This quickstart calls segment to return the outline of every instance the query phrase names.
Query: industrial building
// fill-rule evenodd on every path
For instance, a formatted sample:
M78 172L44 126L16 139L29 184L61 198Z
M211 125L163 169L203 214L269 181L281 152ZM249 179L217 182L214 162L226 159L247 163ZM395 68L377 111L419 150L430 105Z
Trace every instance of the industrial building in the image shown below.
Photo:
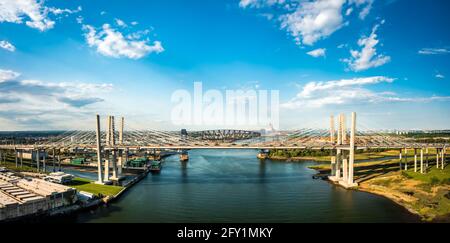
M4 172L0 172L0 221L44 213L61 208L65 206L73 204L76 200L76 190L73 188L45 181L46 180L31 178L27 179L18 177L12 173Z

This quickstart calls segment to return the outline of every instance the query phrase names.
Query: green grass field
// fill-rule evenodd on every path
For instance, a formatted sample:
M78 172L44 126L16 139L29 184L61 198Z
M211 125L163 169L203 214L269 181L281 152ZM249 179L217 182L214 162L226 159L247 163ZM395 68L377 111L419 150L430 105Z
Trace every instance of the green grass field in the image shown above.
M408 177L409 178L422 181L427 183L434 184L450 184L450 166L448 166L444 167L444 170L436 168L434 165L426 174L416 173L415 173L413 169L409 169L408 171L403 171L403 175Z
M75 188L79 191L83 191L97 195L109 196L113 196L119 193L125 187L118 186L106 185L102 185L96 184L91 181L87 179L81 178L75 178L71 183L66 185Z

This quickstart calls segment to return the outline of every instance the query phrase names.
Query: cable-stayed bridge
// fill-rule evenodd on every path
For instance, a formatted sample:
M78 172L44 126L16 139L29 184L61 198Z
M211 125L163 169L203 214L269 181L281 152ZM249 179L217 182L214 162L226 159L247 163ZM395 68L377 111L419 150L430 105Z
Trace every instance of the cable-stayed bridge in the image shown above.
M421 151L421 160L420 169L423 173L423 150L431 148L437 150L438 165L444 166L447 145L446 140L438 142L422 142L406 136L367 129L365 125L356 123L356 113L352 113L349 123L344 114L337 115L337 123L334 116L330 116L330 129L306 128L290 131L278 131L267 134L262 134L258 131L228 130L213 130L188 132L183 129L181 132L134 129L128 126L125 131L125 121L123 117L119 120L118 130L113 116L108 116L105 130L101 130L100 118L97 114L94 131L66 131L56 136L52 136L29 143L19 144L12 141L0 144L0 155L8 151L14 151L17 165L17 158L22 156L24 151L32 154L58 151L92 152L97 154L98 168L99 182L118 179L120 175L118 168L123 166L122 160L128 161L128 154L133 151L158 150L170 150L186 153L187 150L196 149L260 149L259 158L265 158L269 149L297 149L330 150L332 170L330 180L336 181L346 187L356 186L353 180L353 168L355 151L362 149L398 149L401 159L402 152L412 148L415 152L415 163L417 168L417 151ZM111 165L113 174L111 177L109 172ZM39 164L40 155L37 159Z

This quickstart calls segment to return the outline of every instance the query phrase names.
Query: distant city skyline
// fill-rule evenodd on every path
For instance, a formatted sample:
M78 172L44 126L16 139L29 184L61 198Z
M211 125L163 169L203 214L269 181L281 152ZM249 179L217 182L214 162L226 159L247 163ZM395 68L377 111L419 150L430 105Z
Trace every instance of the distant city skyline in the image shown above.
M279 120L280 129L285 130L306 127L328 127L330 114L357 112L359 129L426 130L450 129L450 32L448 28L450 3L444 0L429 1L409 0L237 0L212 1L206 0L129 1L47 0L0 0L0 130L53 130L94 129L95 114L124 116L128 128L173 130L184 128L195 130L216 128L261 129L270 125L221 127L207 126L181 126L171 123L171 111L175 104L170 99L175 90L193 90L194 82L202 82L204 90L279 90L280 109Z

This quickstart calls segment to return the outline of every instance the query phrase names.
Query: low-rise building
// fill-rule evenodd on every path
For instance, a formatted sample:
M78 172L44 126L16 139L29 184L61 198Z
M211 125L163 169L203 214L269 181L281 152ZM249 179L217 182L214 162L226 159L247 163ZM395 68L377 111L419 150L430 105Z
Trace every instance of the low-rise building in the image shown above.
M23 178L10 174L0 172L0 221L18 218L20 217L43 213L73 204L77 199L76 194L76 190L73 188L49 182L41 179L29 178Z
M50 173L50 174L44 177L44 180L55 183L60 184L66 184L71 182L74 178L74 176L70 174L67 174L63 172L53 172L55 173Z

